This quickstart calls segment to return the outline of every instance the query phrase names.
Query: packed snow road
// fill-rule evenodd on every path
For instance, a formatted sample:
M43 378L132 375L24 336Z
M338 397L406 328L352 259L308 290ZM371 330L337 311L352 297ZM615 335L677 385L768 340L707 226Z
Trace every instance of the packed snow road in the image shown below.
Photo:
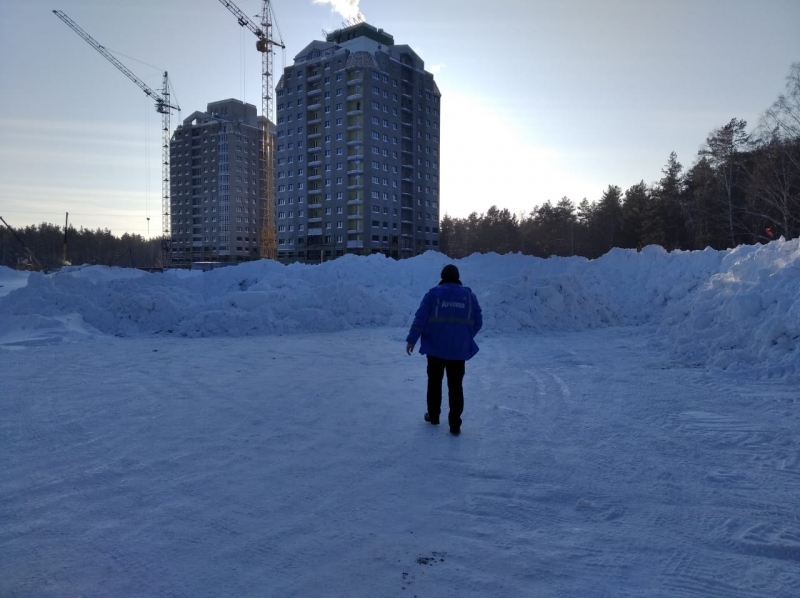
M264 338L103 338L70 344L1 349L2 413L0 425L0 596L147 596L550 597L795 597L800 595L800 421L798 393L783 382L758 382L672 361L647 342L648 328L480 337L481 353L466 365L464 426L460 438L424 422L425 360L404 355L405 330L388 328Z

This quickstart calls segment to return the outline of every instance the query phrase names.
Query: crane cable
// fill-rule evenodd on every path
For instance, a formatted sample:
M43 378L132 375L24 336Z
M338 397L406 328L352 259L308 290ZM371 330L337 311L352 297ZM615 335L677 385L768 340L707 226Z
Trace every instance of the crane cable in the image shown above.
M149 125L148 121L149 105L149 98L145 98L146 104L144 124L145 142L145 157L146 165L145 169L146 175L146 214L148 237L149 239L149 224L150 220L149 211L150 187L150 171L149 148L148 129Z

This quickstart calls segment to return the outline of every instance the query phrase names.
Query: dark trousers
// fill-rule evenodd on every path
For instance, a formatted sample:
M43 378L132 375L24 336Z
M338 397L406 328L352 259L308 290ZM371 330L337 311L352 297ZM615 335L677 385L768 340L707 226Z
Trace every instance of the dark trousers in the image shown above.
M442 380L446 371L447 377L449 404L449 411L448 422L451 428L459 430L462 422L461 417L463 411L464 399L462 383L465 372L465 360L447 360L432 356L427 356L427 373L428 377L427 396L427 406L430 417L435 420L439 419L441 411L442 395Z

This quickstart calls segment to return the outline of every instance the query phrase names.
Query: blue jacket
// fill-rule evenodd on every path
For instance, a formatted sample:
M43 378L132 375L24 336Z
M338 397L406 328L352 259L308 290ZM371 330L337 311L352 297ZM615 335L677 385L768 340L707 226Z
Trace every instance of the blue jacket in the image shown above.
M482 312L476 297L470 288L454 283L440 283L440 285L429 290L416 313L413 323L406 340L410 344L415 344L421 335L420 353L450 360L467 360L474 356L479 350L474 338L482 326Z

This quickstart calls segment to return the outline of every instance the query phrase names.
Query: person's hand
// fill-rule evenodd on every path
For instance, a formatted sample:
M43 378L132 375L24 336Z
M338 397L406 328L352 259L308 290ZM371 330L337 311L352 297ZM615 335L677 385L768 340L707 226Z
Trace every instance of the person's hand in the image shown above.
M414 349L415 345L414 343L408 343L406 347L407 354L410 355L412 354Z

